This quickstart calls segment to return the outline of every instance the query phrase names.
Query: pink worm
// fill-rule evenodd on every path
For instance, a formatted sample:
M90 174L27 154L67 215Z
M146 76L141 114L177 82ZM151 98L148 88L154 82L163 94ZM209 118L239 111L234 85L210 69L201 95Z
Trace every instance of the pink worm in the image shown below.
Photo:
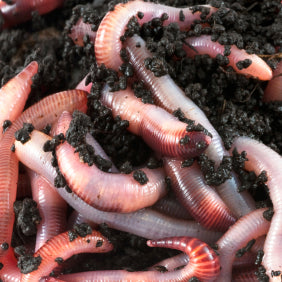
M67 207L66 203L58 194L49 183L43 177L39 175L34 172L30 171L29 173L31 180L32 191L33 199L36 202L42 219L40 223L37 227L37 235L36 239L35 252L48 240L66 230L66 215Z
M220 276L217 278L217 282L231 281L232 271L232 265L235 258L236 252L247 244L250 240L255 239L267 233L270 225L270 222L263 217L263 212L267 210L265 208L256 210L241 218L232 226L230 228L217 242L218 249L221 268Z
M155 103L171 113L180 108L186 117L204 126L213 136L212 141L205 152L211 160L215 161L215 165L218 166L224 155L230 155L225 149L220 136L211 124L204 113L195 103L185 96L184 92L178 87L169 75L167 75L160 77L155 77L151 71L147 70L143 63L145 59L152 56L150 52L145 47L145 42L138 36L133 36L132 38L128 38L126 44L126 48L129 54L130 60L134 68L137 72L137 75L140 80L144 81L152 93ZM250 212L255 209L255 202L247 192L238 193L238 178L232 173L232 178L227 180L221 185L216 187L217 192L230 209L235 216L239 217ZM136 47L136 43L140 43L140 48ZM199 171L198 176L203 177Z
M181 168L182 161L176 159L164 158L164 167L167 174L170 177L172 188L181 204L188 210L195 219L198 222L207 229L211 229L219 231L226 231L236 220L236 219L214 189L204 183L203 179L197 175L199 168L196 163L189 167Z
M176 8L158 4L148 2L138 1L130 1L125 4L120 4L116 5L113 11L108 12L102 21L96 34L95 49L96 60L98 64L105 64L106 67L117 70L122 63L120 56L120 51L122 47L122 42L119 40L126 30L126 26L131 18L134 16L137 18L139 24L141 25L157 17L161 17L165 12L168 16L168 20L164 21L164 25L174 22L177 22L182 30L188 28L195 20L200 19L201 12L193 13L191 7L185 8ZM201 6L210 9L209 16L218 9L207 5L205 6ZM185 17L185 21L180 21L179 14L182 10ZM138 12L142 12L144 15L142 19L137 17Z
M272 80L269 81L267 86L264 92L263 101L265 102L278 101L282 101L282 61L280 61L277 66L273 73L273 77Z
M74 210L71 214L68 219L68 229L72 229L74 226L75 225L79 224L86 223L93 229L95 229L99 226L98 225L92 222L87 219L81 214Z
M266 274L271 278L271 271L282 271L282 247L281 243L282 233L282 193L281 189L282 177L281 170L282 172L282 159L280 155L262 143L246 137L239 137L234 141L233 148L237 148L238 152L246 151L248 160L245 164L246 171L254 171L258 176L262 171L266 171L268 180L266 183L269 189L269 193L273 204L274 214L271 221L271 225L268 233L267 234L264 246L264 255L262 263L266 270ZM281 280L281 275L276 278Z
M126 214L100 211L90 206L83 201L75 194L67 192L65 189L55 189L67 203L80 213L87 219L98 224L105 223L110 227L146 238L157 239L172 236L187 236L196 237L208 243L214 243L221 235L221 233L206 230L197 223L192 221L182 220L177 219L166 216L160 213L147 208L134 212ZM44 143L52 138L41 132L34 130L31 134L31 139L24 144L18 141L15 142L16 154L20 161L25 165L39 174L46 178L52 185L57 174L56 170L51 164L52 155L51 152L46 153L42 150Z
M42 260L37 270L35 270L30 273L26 274L22 274L21 282L38 282L41 277L48 276L53 269L58 265L55 259L59 257L65 260L76 254L87 252L88 253L103 253L111 251L113 248L112 244L103 236L97 231L92 231L92 233L83 237L78 236L77 238L70 242L69 232L62 233L54 237L45 243L34 255L34 257L40 256Z
M33 61L17 75L4 85L0 90L0 141L3 135L3 131L2 127L5 120L9 120L12 122L14 122L18 116L22 113L25 103L31 90L32 81L32 77L37 73L38 67L37 62Z
M80 18L75 25L71 28L71 32L69 35L69 36L73 41L76 45L80 46L84 46L84 38L86 35L89 36L91 42L95 43L96 33L97 32L92 31L91 26L90 24L84 23L82 18Z
M54 122L62 112L63 110L67 110L71 112L75 109L78 109L82 111L86 111L87 105L87 96L86 92L78 90L73 90L71 91L65 91L52 95L41 100L41 101L27 109L13 124L6 132L1 141L0 146L0 193L1 197L0 206L0 244L6 243L10 244L14 219L13 206L16 196L18 173L18 161L16 155L10 151L15 139L14 135L16 131L22 128L23 123L32 123L35 128L39 129L43 129L46 125ZM0 249L0 258L5 254L5 249Z
M255 272L258 270L255 268L250 268L248 269L241 269L235 272L233 276L232 274L232 282L257 282L259 281L257 275L256 277Z
M229 64L237 73L252 77L257 78L261 80L270 80L272 77L272 70L261 58L254 54L249 54L244 50L239 50L235 45L231 45L231 53L228 57L229 59ZM200 54L207 54L214 59L218 54L224 55L224 46L217 42L213 42L211 39L211 36L205 35L200 36L202 37L192 37L185 40L188 45L184 44L183 46L188 56L193 56ZM244 60L248 59L252 61L251 65L247 68L239 69L236 64L240 61Z
M168 216L178 218L178 219L191 220L192 218L191 214L180 204L178 200L173 197L169 196L166 196L158 201L158 202L151 207L153 209L161 213L168 215Z
M15 0L11 5L5 4L7 5L0 6L0 14L4 19L4 23L2 28L8 28L17 24L30 20L32 17L32 12L37 11L40 15L45 14L49 12L62 6L65 0Z
M124 120L129 120L129 125L128 130L137 135L142 137L145 142L155 151L165 156L181 158L192 158L201 154L207 147L211 140L211 138L204 133L195 131L187 132L186 128L187 124L181 122L175 117L160 107L150 104L144 104L141 100L134 96L133 92L128 89L123 91L111 92L108 86L103 88L101 100L103 104L112 109L112 113L114 117L119 116ZM188 141L182 144L180 141L184 139L188 137Z
M171 237L152 241L150 240L146 243L151 247L158 247L176 249L185 252L189 257L189 263L182 269L163 273L156 271L132 272L128 272L123 270L109 271L99 271L87 272L76 274L63 275L60 277L66 281L78 282L79 281L92 281L90 282L106 281L110 282L119 281L127 282L132 281L142 281L146 282L167 281L173 282L180 281L188 281L190 278L195 277L204 282L209 281L215 281L220 271L219 259L213 250L205 243L195 238L187 237Z
M1 281L6 282L20 282L21 280L21 274L19 269L17 266L17 260L15 256L14 251L12 248L10 248L5 257L1 258L1 261L0 261L3 265L2 269L0 271L0 275Z
M80 161L78 153L74 153L75 149L66 142L56 147L56 154L60 170L72 191L88 204L105 211L128 212L135 211L153 204L159 199L164 196L166 192L165 183L165 176L162 169L151 170L145 168L141 170L146 174L148 180L147 184L142 185L133 178L134 172L128 175L122 174L112 174L103 172L94 165L90 166ZM56 132L65 134L72 119L69 113L64 113L59 120Z

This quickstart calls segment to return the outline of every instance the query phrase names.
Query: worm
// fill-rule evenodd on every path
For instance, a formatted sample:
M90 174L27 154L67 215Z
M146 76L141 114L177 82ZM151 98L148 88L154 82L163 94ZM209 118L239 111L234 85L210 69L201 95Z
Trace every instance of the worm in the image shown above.
M264 92L263 101L265 102L278 101L282 101L282 95L281 91L282 87L282 61L280 61L277 66L273 73L273 77L272 80L269 81L267 86Z
M254 54L249 54L244 50L240 50L234 45L232 45L230 50L231 52L229 56L227 56L229 60L229 66L232 66L235 71L240 74L243 74L247 76L257 78L261 80L270 80L273 76L271 68L264 62L261 58ZM224 55L224 46L217 42L213 42L211 39L211 36L203 35L199 37L192 37L185 40L186 44L182 45L188 56L193 57L198 54L207 54L214 59L218 54ZM250 60L251 62L250 66L242 69L238 68L237 63L244 60Z
M53 269L57 264L56 259L61 258L65 260L76 254L85 252L92 253L103 253L111 251L113 248L112 244L103 236L97 231L93 231L85 236L82 237L78 234L73 234L77 237L71 238L72 234L68 231L60 234L54 237L45 243L34 255L34 257L41 257L41 262L37 269L31 272L26 274L22 274L21 282L37 282L41 277L48 276Z
M211 138L203 132L191 131L187 131L187 124L178 120L178 119L160 107L150 104L145 104L133 94L132 90L128 89L121 91L111 92L108 86L103 88L101 100L103 104L112 109L112 113L114 117L119 116L124 120L129 120L129 125L128 130L139 136L155 151L161 155L180 158L192 158L198 156L207 148L211 141Z
M71 190L87 203L98 209L106 211L125 212L131 212L152 205L159 199L165 195L166 191L165 176L162 169L157 169L151 170L146 168L142 169L148 179L146 183L139 183L134 177L135 171L127 175L123 174L116 174L106 173L102 171L94 165L90 166L80 161L78 153L74 153L75 149L66 142L56 147L56 154L59 167ZM56 134L65 133L68 128L72 118L69 113L65 113L59 118ZM127 199L126 203L123 199Z
M87 219L98 224L105 223L110 227L116 229L137 235L145 238L156 239L172 236L185 236L196 237L208 243L213 243L221 237L221 233L207 230L202 227L197 223L192 221L176 219L162 214L149 208L142 209L135 212L123 214L124 213L104 212L92 207L83 201L75 193L70 193L65 189L55 189L65 201ZM24 144L18 141L15 142L16 154L18 158L21 162L32 170L46 178L53 185L57 174L56 169L51 165L52 153L43 151L43 145L52 138L41 132L34 130L31 134L31 139Z
M36 61L33 61L26 67L17 75L5 84L0 90L0 126L2 127L0 130L0 140L2 139L3 133L3 129L4 121L9 120L12 124L16 119L22 112L26 101L31 90L32 81L32 77L37 73L38 69L38 65Z
M187 29L195 20L200 19L201 13L199 12L194 13L190 7L181 9L153 3L140 1L130 1L125 4L119 4L115 6L114 10L107 13L103 19L96 34L95 49L96 60L99 65L103 64L107 67L117 70L122 63L122 61L119 54L122 47L122 42L119 40L126 30L126 26L131 18L134 16L137 18L139 24L141 25L157 17L161 17L165 12L168 16L168 19L164 21L164 25L174 22L178 23L181 29ZM209 12L208 16L218 9L216 9L208 5L203 5ZM182 11L186 21L180 21L180 11ZM143 18L137 17L138 13L142 13Z
M49 12L62 6L65 0L15 0L12 4L0 5L0 15L3 17L4 21L2 28L8 28L23 22L30 20L32 17L32 12L37 12L41 15L45 14Z
M171 113L180 108L186 117L205 127L212 135L212 140L205 152L210 159L214 161L216 165L219 165L224 155L230 155L225 149L221 138L201 109L185 95L183 91L177 86L169 75L167 75L160 77L155 77L153 73L145 68L144 61L146 58L151 57L151 53L145 48L145 42L138 36L134 36L127 39L126 48L129 54L130 61L137 72L138 78L143 81L148 86L152 93L155 104L165 109ZM216 187L217 192L235 216L239 217L250 212L255 209L255 203L249 194L245 191L241 193L237 193L238 187L238 179L233 173L231 179L227 179L224 183ZM139 43L141 47L136 47L137 43ZM199 177L203 177L200 173L199 173Z
M29 171L31 182L33 199L37 204L41 218L41 222L37 227L37 235L36 239L35 252L48 240L66 230L66 215L67 207L66 203L51 186L43 177L31 171Z
M14 136L16 131L22 128L23 123L32 123L35 128L39 129L43 129L46 125L54 122L62 112L63 110L67 110L71 112L75 109L78 109L82 111L86 111L87 105L87 96L86 92L79 90L72 90L68 91L63 91L47 97L43 99L26 110L13 124L6 132L1 141L0 152L1 157L0 160L0 192L1 196L0 209L0 243L3 247L5 243L10 244L14 219L13 204L16 198L18 171L18 161L16 156L11 150L11 148L14 143L15 138ZM0 258L6 253L6 249L2 247L0 250Z
M282 272L282 256L281 258L282 248L280 242L282 235L282 231L281 227L282 221L282 204L281 206L282 198L281 188L282 176L281 172L282 170L282 157L277 153L262 143L247 137L240 137L235 140L232 149L236 148L240 152L245 151L247 154L248 161L245 162L245 169L249 171L254 171L258 176L262 171L266 171L268 179L266 183L268 187L271 200L273 204L274 214L271 221L271 225L268 233L267 234L264 246L264 255L262 263L266 270L266 274L271 277L271 271L278 271ZM281 274L275 278L280 279Z
M198 165L194 163L193 166L182 168L182 161L180 160L168 158L164 158L164 167L167 174L170 178L172 187L179 201L189 212L195 219L198 222L207 229L211 229L224 232L237 220L232 214L229 209L215 191L214 189L204 183L202 177L198 177L196 173L199 169Z
M2 265L2 267L0 271L0 275L1 281L6 282L20 282L21 280L21 274L19 269L17 266L17 260L15 256L13 248L9 248L8 252L7 253L4 257L1 258L0 262Z
M250 240L255 239L267 233L269 229L270 223L263 217L263 213L268 209L263 208L254 211L245 216L241 218L233 225L230 228L216 243L219 254L221 269L220 275L217 279L218 282L231 281L232 271L232 264L235 258L236 252L247 244Z
M68 36L72 39L75 44L82 47L83 45L84 47L84 40L85 36L89 36L91 42L95 43L96 33L97 32L92 31L91 26L90 24L84 23L82 18L80 18L76 23L76 24L72 26L71 31Z

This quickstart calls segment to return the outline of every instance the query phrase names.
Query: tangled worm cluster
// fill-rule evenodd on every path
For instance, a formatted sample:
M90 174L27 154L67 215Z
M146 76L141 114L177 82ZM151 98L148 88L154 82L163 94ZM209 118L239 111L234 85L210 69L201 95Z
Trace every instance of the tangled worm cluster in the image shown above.
M126 68L151 91L153 103L144 103L132 93L133 75L125 75L126 79L117 90L108 82L99 83L99 94L95 99L105 106L111 109L113 117L126 121L127 130L141 137L154 152L154 157L162 161L153 167L139 167L125 174L118 171L104 151L91 134L91 126L82 134L79 127L81 120L87 120L88 99L97 85L90 72L74 89L56 93L23 110L32 86L32 79L38 71L38 63L33 61L0 89L0 124L4 126L0 133L0 277L4 281L117 281L215 281L254 281L257 269L253 269L257 251L263 249L260 273L271 281L281 281L282 265L282 247L280 243L282 235L281 180L282 160L280 155L262 143L247 137L236 138L230 151L226 150L220 136L204 113L182 90L167 73L156 75L152 53L146 47L146 43L134 29L155 20L166 26L176 23L181 31L188 31L195 22L203 27L209 26L207 20L220 9L207 5L189 7L180 9L158 4L136 0L118 4L105 15L96 32L79 18L69 35L77 45L83 46L86 37L94 43L97 70L108 69L121 75ZM146 271L132 272L121 270L90 271L73 274L61 274L56 278L48 276L61 263L75 254L110 252L114 247L109 238L94 230L100 223L106 223L109 227L147 238L147 246L176 249L184 253L160 262ZM229 49L213 40L212 36L206 34L199 37L191 36L184 39L182 49L188 57L194 57L198 54L206 54L213 58L220 55L226 59L225 67L246 77L269 82L264 93L264 102L281 101L281 62L273 72L263 59L233 45ZM28 263L32 266L20 269L16 266L25 263L17 257L11 245L14 221L14 203L16 199L19 174L19 161L25 166L31 184L33 200L37 203L42 220L37 227L36 242ZM265 219L270 209L257 207L253 198L247 191L238 192L240 182L235 171L231 171L224 181L215 187L205 179L199 160L204 156L213 161L216 168L220 168L224 162L230 160L232 153L234 158L245 159L245 170L254 171L256 175L265 175L274 214L271 219ZM35 1L22 0L9 3L0 0L0 14L3 21L1 28L5 29L30 19L33 11L43 14L62 6L64 1ZM176 201L166 197L168 184L185 210L184 214ZM79 153L82 149L94 157L93 163L85 162L85 155ZM239 249L252 249L241 259L236 258ZM78 143L70 137L76 129L81 135ZM67 210L69 204L74 210L67 224ZM158 205L162 210L174 204L173 210L157 211ZM51 124L49 133L41 131Z

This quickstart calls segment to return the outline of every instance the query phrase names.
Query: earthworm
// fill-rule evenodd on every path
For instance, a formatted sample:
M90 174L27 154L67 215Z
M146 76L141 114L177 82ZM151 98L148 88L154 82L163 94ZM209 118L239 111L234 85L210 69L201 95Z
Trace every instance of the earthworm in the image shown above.
M102 171L94 165L90 166L80 161L78 153L74 153L75 149L66 142L56 147L56 154L59 167L68 184L72 191L88 204L96 208L104 211L127 212L132 212L151 205L166 194L166 189L165 176L162 168L153 170L145 168L141 170L147 177L146 183L139 183L134 177L135 171L127 175L123 174L116 174L106 173ZM59 119L56 132L65 134L68 128L72 118L70 114L65 111Z
M282 174L281 175L282 168L282 159L280 155L262 143L247 137L240 137L234 140L233 148L236 148L240 152L245 151L247 154L248 161L245 162L245 169L249 171L254 171L258 176L262 171L266 171L268 179L266 183L268 187L271 200L273 204L274 214L271 221L271 225L268 233L267 234L264 246L264 255L262 263L266 270L266 274L271 278L271 271L278 271L282 272L282 248L281 244L282 230L281 228L282 224L282 196L281 192ZM281 274L277 279L280 278Z
M88 205L73 193L70 193L66 190L62 188L56 190L67 203L80 213L87 219L97 224L106 223L109 227L137 235L145 238L156 239L172 236L187 236L196 237L208 243L213 243L221 237L221 233L207 230L202 227L197 223L193 221L181 220L170 217L148 208L142 209L138 211L126 214L100 211ZM56 170L51 164L52 156L51 152L45 152L41 149L46 142L52 138L43 133L33 129L30 140L24 144L18 141L15 142L16 154L20 161L25 165L39 174L46 178L52 185L57 174Z
M182 253L180 254L167 259L165 259L159 262L153 266L148 269L150 270L161 270L161 269L165 271L173 271L188 264L189 262L189 257L186 253Z
M36 74L38 69L38 65L36 61L33 61L26 67L17 75L5 84L0 90L0 139L0 141L3 135L3 128L2 128L4 121L8 120L13 123L17 117L21 114L31 89L32 77Z
M156 271L132 272L128 272L123 270L101 271L86 272L85 273L63 275L59 278L74 282L83 280L92 281L124 281L144 281L148 282L159 281L187 281L193 277L197 277L201 281L215 281L220 271L219 259L215 252L205 243L196 238L186 237L172 237L158 240L151 240L147 241L147 245L151 247L158 247L176 249L185 252L189 257L189 263L182 269L164 273Z
M180 204L178 200L171 196L167 195L154 204L151 208L159 212L167 215L171 217L174 217L179 219L190 220L193 218L185 208Z
M67 224L68 229L72 229L74 226L75 225L81 224L83 223L87 223L92 229L96 229L98 225L92 222L87 219L81 214L74 210L71 214L68 219L68 226Z
M237 73L242 74L263 80L270 80L272 77L272 70L261 58L254 54L249 54L244 50L240 50L234 45L232 45L230 50L231 52L229 56L227 56L229 60L229 64ZM190 37L185 40L186 44L183 45L185 52L186 50L187 55L193 57L198 54L207 54L214 59L218 54L224 55L224 46L217 42L213 42L211 39L211 36L206 35L202 35L199 37ZM242 69L238 68L237 63L244 60L250 60L251 62L250 66Z
M254 273L258 271L257 270L256 268L252 268L246 269L242 268L244 269L240 269L233 274L232 275L232 282L255 282L259 281L257 275Z
M167 75L160 77L155 77L151 71L147 70L144 64L145 59L152 56L150 52L145 47L145 42L138 36L134 36L126 40L126 48L129 54L129 57L132 64L137 73L138 78L143 81L148 86L152 93L155 103L171 113L180 108L186 117L205 127L212 135L212 140L205 152L208 157L215 162L215 165L218 166L224 155L230 155L225 149L222 140L220 136L211 124L202 110L193 102L189 98L185 96L184 92L177 86L169 75ZM220 196L235 216L240 217L255 209L255 205L254 201L246 191L239 193L237 192L239 183L237 177L232 172L231 179L227 179L224 183L216 187L216 189ZM203 177L201 173L199 171L199 177ZM136 47L137 42L140 47Z
M131 132L141 137L153 150L162 155L165 156L180 158L192 158L201 154L207 147L212 139L203 132L191 131L186 131L187 124L178 120L178 119L160 107L150 104L145 104L133 94L132 90L128 89L114 92L110 92L109 86L105 86L102 92L101 100L103 104L112 109L112 113L114 117L119 116L124 120L130 121L127 129Z
M167 174L171 181L172 188L181 204L188 210L195 219L198 222L207 229L211 229L219 231L226 231L236 220L236 219L214 189L204 183L203 178L198 176L196 172L200 169L196 163L189 167L182 167L182 161L180 160L169 158L164 158L164 167Z
M76 23L76 24L72 26L71 31L68 36L72 39L75 44L79 46L84 46L84 40L85 36L89 36L91 42L95 43L96 33L95 31L92 31L91 26L90 24L84 23L82 18L80 18Z
M13 248L10 248L5 256L1 258L0 262L3 266L0 271L0 275L1 281L6 282L20 282L21 280L21 274L19 269L17 266L17 260L15 256Z
M29 20L32 18L32 13L37 12L41 15L45 14L53 10L62 6L65 0L15 0L11 5L7 4L0 7L0 14L4 20L4 24L0 28L7 28Z
M39 281L40 277L48 276L50 273L58 264L55 259L60 258L65 260L76 254L87 252L88 253L103 253L111 251L113 248L112 244L103 236L97 231L93 231L89 234L83 234L83 237L76 233L72 231L68 231L60 234L54 237L45 243L34 255L34 257L41 257L41 262L38 269L26 274L22 274L22 278L21 282L26 282Z
M182 30L189 28L193 21L201 18L201 12L193 13L191 7L185 8L176 8L154 3L138 1L130 1L125 4L122 3L115 6L114 10L107 13L103 19L96 34L95 49L96 60L99 65L103 64L107 67L117 70L122 63L120 56L120 51L122 47L122 43L120 39L126 30L126 26L131 18L135 16L139 24L141 25L157 17L161 17L165 12L168 16L168 19L164 21L164 25L174 22L177 22ZM208 5L198 6L205 8L210 11L209 12L208 16L218 9L216 9ZM185 21L180 21L180 11L182 11L185 18ZM141 13L143 17L138 17L138 13Z
M65 91L46 97L26 110L13 124L6 132L1 141L0 152L1 157L0 160L0 192L1 196L0 211L0 244L6 243L10 244L13 226L14 217L13 208L13 204L16 198L18 171L18 161L15 155L11 150L13 144L15 139L15 132L23 127L23 123L32 123L35 128L42 129L47 125L55 121L62 112L63 110L67 110L71 112L75 109L78 109L82 111L86 111L87 105L87 96L86 92L79 90L71 90L69 91ZM2 247L0 251L0 258L4 255L6 249Z
M66 215L67 207L66 203L43 177L39 175L34 172L30 171L29 173L31 181L33 199L37 204L41 218L41 222L37 227L37 235L36 239L35 252L48 240L66 230Z
M264 92L263 101L265 102L278 101L282 101L282 95L281 91L282 87L282 61L280 61L277 65L277 66L273 73L273 77L272 80L269 81L267 86Z
M241 218L233 225L229 229L217 242L216 244L219 255L221 270L219 277L217 279L218 282L231 281L232 269L232 264L235 258L236 252L247 244L250 240L255 239L267 233L271 223L264 218L263 213L268 209L264 208L254 211L245 216Z

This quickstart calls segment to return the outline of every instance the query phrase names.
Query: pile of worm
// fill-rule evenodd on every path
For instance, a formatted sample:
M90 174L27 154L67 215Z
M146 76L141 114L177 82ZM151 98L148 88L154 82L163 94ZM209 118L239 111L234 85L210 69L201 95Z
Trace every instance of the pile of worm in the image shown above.
M278 0L257 1L253 0L167 0L163 1L123 0L40 0L0 0L0 281L272 281L282 281L282 193L281 188L282 154L282 2Z

